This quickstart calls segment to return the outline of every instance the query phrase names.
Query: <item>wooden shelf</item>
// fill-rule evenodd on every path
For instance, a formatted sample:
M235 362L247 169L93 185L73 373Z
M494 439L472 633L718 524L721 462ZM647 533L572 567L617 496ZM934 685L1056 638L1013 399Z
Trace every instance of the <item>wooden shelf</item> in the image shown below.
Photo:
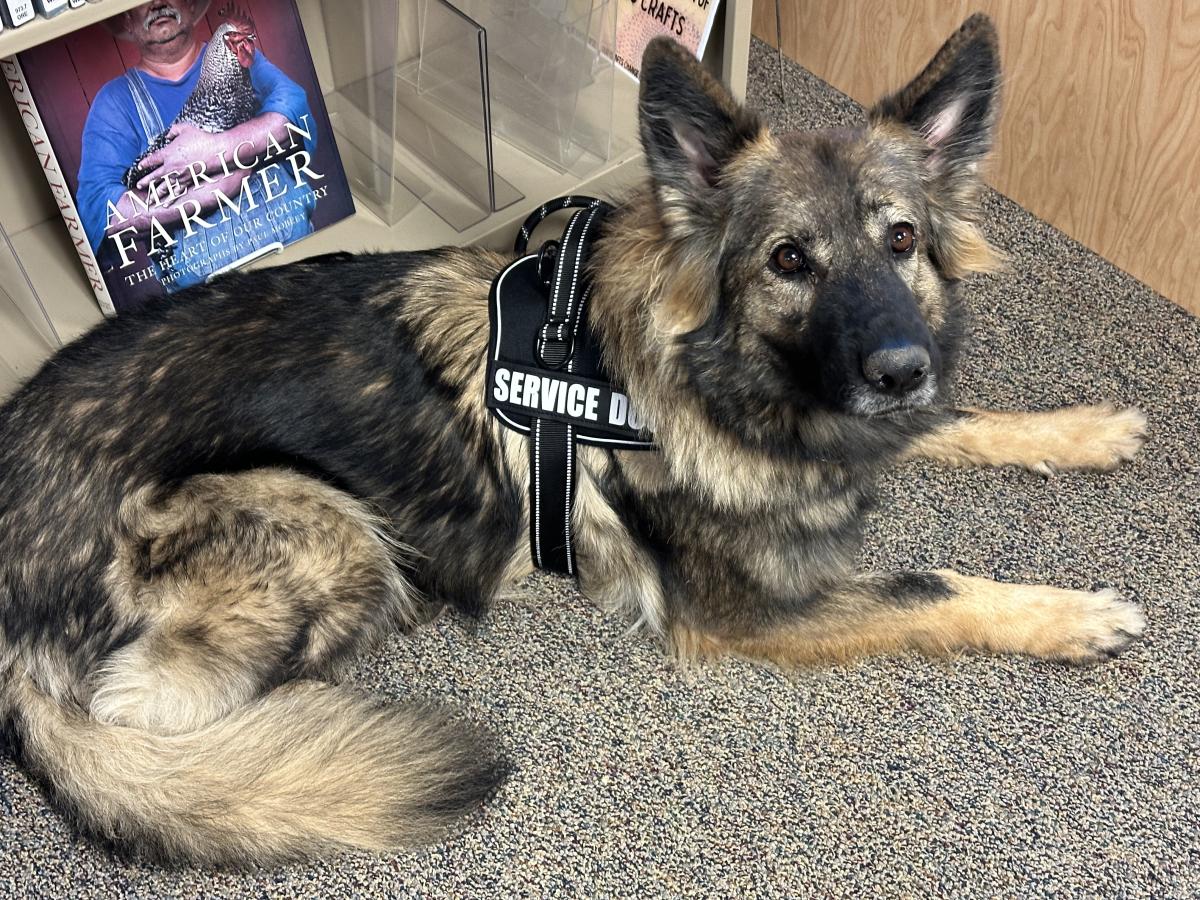
M139 0L104 0L104 2L90 3L86 6L67 10L50 19L39 17L17 28L5 28L0 34L0 57L10 56L92 24L119 14L140 4Z

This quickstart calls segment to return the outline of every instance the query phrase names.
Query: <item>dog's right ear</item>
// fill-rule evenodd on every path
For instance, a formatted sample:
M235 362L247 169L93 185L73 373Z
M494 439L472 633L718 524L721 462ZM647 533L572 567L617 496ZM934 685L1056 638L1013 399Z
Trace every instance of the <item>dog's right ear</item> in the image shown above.
M676 228L685 223L676 213L694 214L711 219L709 207L725 166L741 149L761 135L764 129L758 117L738 104L729 93L685 48L667 37L657 37L648 44L643 55L640 73L639 124L642 145L659 199L663 205L667 227Z
M881 100L868 114L873 125L886 127L890 123L898 123L920 138L924 146L923 171L930 201L931 240L935 258L946 275L955 279L972 272L994 271L1001 266L1001 257L991 248L977 225L983 181L980 169L983 160L993 147L1001 83L999 46L995 27L985 15L977 14L968 18L955 34L951 36L919 75L903 89Z

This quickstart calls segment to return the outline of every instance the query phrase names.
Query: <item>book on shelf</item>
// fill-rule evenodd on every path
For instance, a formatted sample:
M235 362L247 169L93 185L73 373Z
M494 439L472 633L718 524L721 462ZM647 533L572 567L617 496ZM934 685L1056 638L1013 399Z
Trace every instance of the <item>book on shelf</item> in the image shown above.
M294 0L246 0L218 8L205 0L157 0L0 61L3 72L87 277L106 315L133 308L151 298L175 293L278 250L354 213L354 206Z
M68 9L68 0L34 0L34 4L39 15L48 18L53 17Z
M2 26L12 28L21 26L35 18L37 13L33 0L0 0L0 22Z

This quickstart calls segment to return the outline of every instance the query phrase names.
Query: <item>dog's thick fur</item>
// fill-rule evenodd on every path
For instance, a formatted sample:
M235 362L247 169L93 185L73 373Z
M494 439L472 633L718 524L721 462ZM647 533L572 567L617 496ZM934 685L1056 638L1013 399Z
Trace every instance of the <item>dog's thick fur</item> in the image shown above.
M340 665L389 628L415 626L446 603L474 613L505 583L528 572L526 440L491 420L483 405L488 284L507 258L471 248L415 253L334 257L238 275L100 326L61 352L0 411L0 711L15 750L86 830L138 852L209 863L276 860L341 847L388 848L433 838L497 787L502 769L476 733L433 709L383 705L332 681ZM628 615L680 656L737 654L787 665L910 650L943 655L971 649L1086 663L1118 652L1144 628L1140 611L1112 595L999 583L947 572L854 573L861 521L875 472L911 453L966 464L1112 468L1138 450L1144 423L1138 412L1099 407L1030 414L948 410L941 402L960 336L957 279L997 264L978 227L979 163L991 145L999 76L994 29L972 17L911 85L877 105L864 129L774 137L677 46L658 40L644 57L639 117L651 182L614 213L597 248L591 315L611 369L650 423L662 450L645 454L581 448L575 524L582 589L603 606ZM922 355L919 388L884 391L863 360L897 348ZM911 251L897 223L915 226Z

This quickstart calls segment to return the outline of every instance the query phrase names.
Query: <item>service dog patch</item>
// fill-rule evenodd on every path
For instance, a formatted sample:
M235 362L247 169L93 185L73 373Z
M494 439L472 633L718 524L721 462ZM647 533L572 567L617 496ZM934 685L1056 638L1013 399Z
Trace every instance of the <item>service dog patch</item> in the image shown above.
M599 348L586 325L586 305L591 292L588 288L569 301L557 297L542 284L537 255L528 255L510 264L494 279L490 294L490 333L486 405L504 425L527 435L532 432L534 419L547 419L573 426L574 439L581 443L627 449L651 449L655 445L625 393L611 383L602 367ZM554 300L562 301L561 323L546 331Z

